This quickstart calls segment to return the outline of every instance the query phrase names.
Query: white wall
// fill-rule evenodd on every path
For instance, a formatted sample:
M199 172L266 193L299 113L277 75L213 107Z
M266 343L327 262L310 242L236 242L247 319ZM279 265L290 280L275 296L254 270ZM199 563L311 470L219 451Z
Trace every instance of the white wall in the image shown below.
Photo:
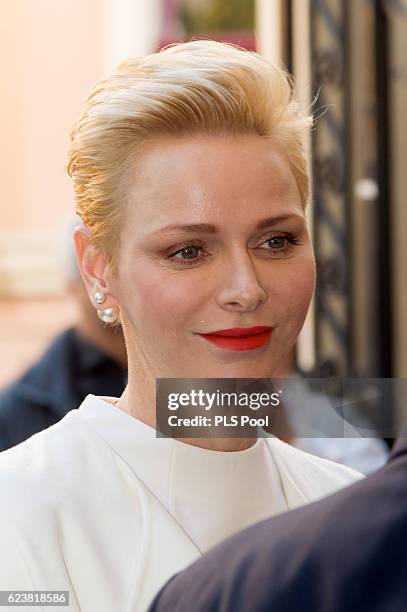
M103 28L105 43L103 49L103 64L107 71L111 70L122 60L132 56L143 56L154 51L161 31L162 7L162 0L102 0L103 8Z

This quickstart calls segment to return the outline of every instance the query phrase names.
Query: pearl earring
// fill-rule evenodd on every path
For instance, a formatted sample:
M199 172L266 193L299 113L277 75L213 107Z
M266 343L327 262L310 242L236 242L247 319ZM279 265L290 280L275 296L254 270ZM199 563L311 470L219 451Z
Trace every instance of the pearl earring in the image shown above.
M118 317L116 310L113 308L105 308L107 309L97 310L97 314L100 320L105 323L107 324L111 324L116 322Z
M94 292L93 297L95 303L99 305L105 302L105 294L98 290Z

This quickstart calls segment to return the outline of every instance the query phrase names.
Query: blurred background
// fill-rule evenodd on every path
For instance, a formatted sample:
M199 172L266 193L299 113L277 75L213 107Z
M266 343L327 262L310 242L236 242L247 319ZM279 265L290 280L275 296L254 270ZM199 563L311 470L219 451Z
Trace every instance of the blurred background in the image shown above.
M39 357L55 334L73 324L77 315L77 300L66 290L67 264L63 252L67 220L73 208L73 189L65 170L69 130L93 82L127 56L148 54L169 43L202 36L237 43L284 64L294 76L299 99L304 108L313 107L320 120L308 139L313 181L313 200L309 214L318 263L318 290L297 351L298 364L307 374L332 376L407 377L407 169L407 0L57 0L3 0L0 5L1 150L0 217L0 386L12 381Z

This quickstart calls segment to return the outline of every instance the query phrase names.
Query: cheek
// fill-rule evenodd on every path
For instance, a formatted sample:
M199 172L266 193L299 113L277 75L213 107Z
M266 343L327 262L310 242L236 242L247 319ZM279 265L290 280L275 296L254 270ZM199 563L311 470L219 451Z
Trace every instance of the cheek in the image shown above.
M274 285L270 293L271 303L273 302L273 294L280 307L280 312L284 317L293 321L302 323L305 317L312 297L315 286L315 263L312 253L296 265L286 267L280 276L278 285Z
M162 271L151 265L146 265L138 270L132 272L122 279L119 303L121 307L126 313L129 319L134 321L135 326L139 321L143 325L149 321L158 327L165 327L168 332L169 322L181 319L194 309L194 292L186 291L174 274Z

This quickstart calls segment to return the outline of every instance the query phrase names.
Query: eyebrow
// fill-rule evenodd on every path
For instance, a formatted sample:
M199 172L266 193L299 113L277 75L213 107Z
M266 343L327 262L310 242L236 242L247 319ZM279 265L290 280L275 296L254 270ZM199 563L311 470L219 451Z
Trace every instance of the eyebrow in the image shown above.
M169 225L153 233L171 233L175 231L184 231L190 233L200 233L215 234L219 233L219 229L214 224L200 223L199 224ZM291 214L289 215L283 215L275 217L268 217L261 220L256 224L255 230L258 230L273 226L285 221L293 219L299 219L303 221L303 217L299 215Z

